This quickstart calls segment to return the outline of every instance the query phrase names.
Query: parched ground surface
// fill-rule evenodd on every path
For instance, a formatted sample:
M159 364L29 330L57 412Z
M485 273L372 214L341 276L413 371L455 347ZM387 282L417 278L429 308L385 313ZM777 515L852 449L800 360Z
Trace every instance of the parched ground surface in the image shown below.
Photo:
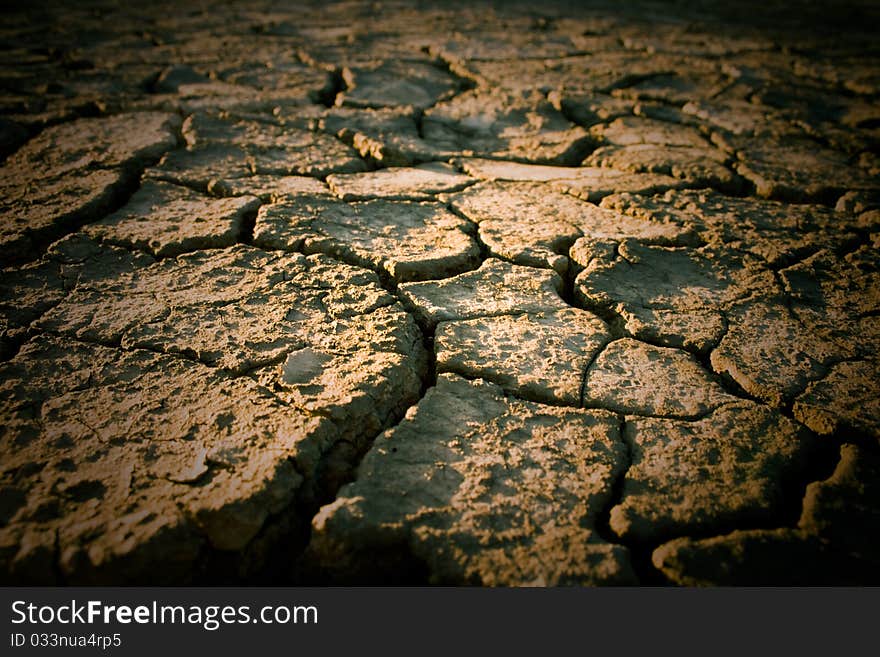
M228 3L40 3L4 10L0 39L0 577L3 583L416 583L506 585L681 584L880 584L880 69L877 8L867 3L544 3L273 3L250 0Z

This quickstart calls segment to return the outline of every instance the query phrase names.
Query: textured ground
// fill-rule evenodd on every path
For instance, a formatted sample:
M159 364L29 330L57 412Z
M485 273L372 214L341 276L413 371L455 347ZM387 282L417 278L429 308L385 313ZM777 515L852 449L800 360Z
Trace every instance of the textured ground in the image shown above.
M0 35L0 581L34 583L338 582L482 584L877 584L880 580L880 89L879 11L868 4L678 3L553 4L267 3L45 4L5 10Z

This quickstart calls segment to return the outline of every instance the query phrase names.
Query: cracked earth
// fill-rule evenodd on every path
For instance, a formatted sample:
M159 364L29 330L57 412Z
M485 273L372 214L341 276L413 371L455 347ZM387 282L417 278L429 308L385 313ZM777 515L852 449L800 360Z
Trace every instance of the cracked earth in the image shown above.
M580 6L323 2L288 5L244 0L222 5L69 3L5 11L0 57L0 582L29 584L374 583L576 585L878 584L880 577L880 76L876 7L812 4L796 12L770 2L731 8L636 3Z

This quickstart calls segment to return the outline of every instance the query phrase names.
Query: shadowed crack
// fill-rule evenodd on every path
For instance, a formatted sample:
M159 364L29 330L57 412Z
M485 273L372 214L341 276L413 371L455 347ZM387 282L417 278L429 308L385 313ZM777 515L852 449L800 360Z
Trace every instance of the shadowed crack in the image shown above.
M633 447L626 437L625 428L627 419L622 415L618 415L619 424L618 430L621 441L625 448L625 458L623 468L613 483L610 496L608 502L596 517L595 525L597 533L607 542L624 546L628 549L630 561L641 586L657 586L668 585L668 581L657 568L652 565L651 558L653 547L633 541L627 541L618 536L611 530L610 523L611 510L622 502L624 491L624 482L633 463Z
M243 214L241 221L241 226L237 241L244 244L252 245L254 234L254 230L259 210L259 206Z
M320 103L329 108L333 107L337 105L340 94L344 93L348 88L343 76L342 69L334 68L330 74L330 80L327 87L321 90L318 97Z

